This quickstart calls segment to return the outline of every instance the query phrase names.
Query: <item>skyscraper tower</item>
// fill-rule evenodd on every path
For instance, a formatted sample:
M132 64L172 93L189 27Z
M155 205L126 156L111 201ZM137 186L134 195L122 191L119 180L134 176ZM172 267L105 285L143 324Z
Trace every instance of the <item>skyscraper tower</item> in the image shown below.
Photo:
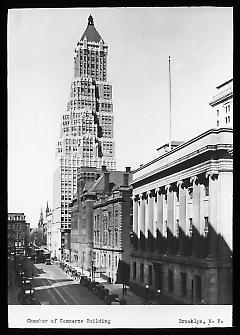
M107 82L107 63L108 47L94 26L94 22L91 14L88 19L88 24L86 29L81 38L77 43L74 54L74 77L71 85L70 98L68 102L66 110L62 115L60 137L57 145L56 154L56 168L53 180L53 201L52 240L54 252L54 256L61 257L68 243L71 226L71 215L69 204L73 196L77 189L77 168L82 167L91 167L99 169L104 165L110 170L116 170L115 153L115 148L113 136L113 117L112 88L111 84Z

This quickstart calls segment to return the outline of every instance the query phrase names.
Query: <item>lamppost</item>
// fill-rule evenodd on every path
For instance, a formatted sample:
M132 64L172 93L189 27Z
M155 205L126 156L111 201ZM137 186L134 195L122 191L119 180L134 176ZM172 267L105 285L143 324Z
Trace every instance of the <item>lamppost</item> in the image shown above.
M145 287L145 302L147 302L149 297L149 287L148 283Z
M83 275L84 262L84 252L82 252L82 273Z
M92 259L92 281L95 281L95 252L93 252Z
M161 302L161 298L162 292L160 289L158 289L156 294L157 298L157 301L160 302Z

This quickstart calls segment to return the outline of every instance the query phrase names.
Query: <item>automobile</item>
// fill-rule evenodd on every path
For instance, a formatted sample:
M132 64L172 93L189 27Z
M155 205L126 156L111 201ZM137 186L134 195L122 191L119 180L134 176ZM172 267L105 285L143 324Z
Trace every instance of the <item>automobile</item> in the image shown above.
M105 296L105 300L106 304L110 305L114 302L118 302L118 300L120 305L119 297L118 294L108 294Z
M93 288L93 293L96 295L98 295L98 293L100 290L105 288L103 285L99 284L97 285Z
M47 265L51 265L51 259L46 259L45 264Z
M98 296L100 299L105 300L105 298L109 293L109 289L106 289L105 287L103 288L98 291Z
M87 276L83 275L81 275L80 282L81 285L85 286L85 281L86 283Z
M32 288L32 289L25 290L22 296L21 304L27 305L36 304L36 300L34 295L35 291L36 290Z
M88 287L89 291L93 292L93 288L94 289L96 285L99 285L99 282L92 281L90 282Z

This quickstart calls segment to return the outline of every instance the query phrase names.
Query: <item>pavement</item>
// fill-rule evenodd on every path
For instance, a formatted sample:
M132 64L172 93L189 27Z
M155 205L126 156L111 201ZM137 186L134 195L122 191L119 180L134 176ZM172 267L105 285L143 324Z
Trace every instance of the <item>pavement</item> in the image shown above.
M8 279L9 277L8 284L8 304L11 305L20 305L20 303L18 299L18 295L20 291L20 289L18 286L16 279L16 275L15 271L14 260L8 260Z

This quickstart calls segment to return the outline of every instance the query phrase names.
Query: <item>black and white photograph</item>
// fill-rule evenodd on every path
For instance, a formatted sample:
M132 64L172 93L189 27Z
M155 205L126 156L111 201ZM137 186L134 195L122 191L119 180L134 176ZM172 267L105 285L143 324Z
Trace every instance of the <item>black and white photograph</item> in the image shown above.
M185 328L201 328L232 327L232 308L233 168L233 7L196 6L192 7L99 7L51 8L8 8L7 31L7 199L8 223L7 227L8 267L8 328L15 328Z

